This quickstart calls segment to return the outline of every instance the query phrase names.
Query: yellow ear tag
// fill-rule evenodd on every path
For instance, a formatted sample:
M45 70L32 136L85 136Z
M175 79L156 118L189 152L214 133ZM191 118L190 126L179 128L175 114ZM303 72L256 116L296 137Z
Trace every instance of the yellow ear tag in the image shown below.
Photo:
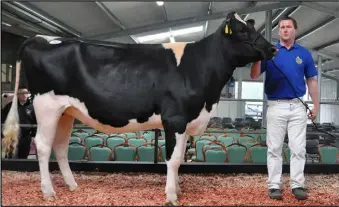
M228 25L226 25L225 30L225 34L228 34L229 32Z
M232 34L232 30L228 28L228 25L226 25L225 30L225 34Z

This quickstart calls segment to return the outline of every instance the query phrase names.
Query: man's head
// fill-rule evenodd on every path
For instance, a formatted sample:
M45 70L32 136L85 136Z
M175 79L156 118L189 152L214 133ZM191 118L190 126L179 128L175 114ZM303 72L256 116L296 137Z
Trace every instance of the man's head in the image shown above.
M286 18L282 18L279 22L279 35L281 40L285 42L289 42L290 41L294 42L296 36L297 28L297 23L295 19L291 17L284 17Z
M221 31L226 38L225 42L233 48L232 50L236 50L237 54L237 59L245 65L251 62L266 59L272 59L275 55L277 51L277 48L266 40L259 32L257 32L254 26L255 22L252 18L246 21L242 20L238 14L234 12L228 14L226 19L221 26Z
M28 92L27 88L22 88L24 87L20 88L19 87L18 94L18 99L21 104L26 103L27 100L29 96L30 95L26 92Z

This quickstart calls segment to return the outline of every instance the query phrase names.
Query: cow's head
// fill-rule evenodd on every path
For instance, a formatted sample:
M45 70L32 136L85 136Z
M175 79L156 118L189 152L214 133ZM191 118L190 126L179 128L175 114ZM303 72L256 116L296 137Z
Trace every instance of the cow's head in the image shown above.
M240 16L234 12L230 12L224 22L223 22L219 31L222 33L223 39L224 44L228 54L233 53L236 58L237 66L243 66L251 62L266 59L271 59L275 56L277 52L277 48L266 40L259 32L257 32L254 26L255 22L252 18L246 21L242 20Z

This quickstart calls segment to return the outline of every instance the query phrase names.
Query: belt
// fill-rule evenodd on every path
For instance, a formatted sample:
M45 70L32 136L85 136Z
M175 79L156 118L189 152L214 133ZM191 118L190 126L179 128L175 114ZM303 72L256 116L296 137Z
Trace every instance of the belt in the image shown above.
M294 99L285 99L271 100L267 100L270 102L277 102L292 103L297 103L301 101L297 98L292 98ZM299 98L302 99L302 97Z

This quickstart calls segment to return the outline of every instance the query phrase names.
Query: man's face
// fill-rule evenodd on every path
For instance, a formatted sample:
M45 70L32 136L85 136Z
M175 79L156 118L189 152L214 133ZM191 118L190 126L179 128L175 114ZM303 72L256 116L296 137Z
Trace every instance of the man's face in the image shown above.
M293 24L292 20L283 20L280 22L279 29L279 34L281 39L285 41L292 40L294 40L296 35L296 31Z
M19 89L18 92L18 100L23 103L26 102L29 95L27 92L29 91L26 89Z

